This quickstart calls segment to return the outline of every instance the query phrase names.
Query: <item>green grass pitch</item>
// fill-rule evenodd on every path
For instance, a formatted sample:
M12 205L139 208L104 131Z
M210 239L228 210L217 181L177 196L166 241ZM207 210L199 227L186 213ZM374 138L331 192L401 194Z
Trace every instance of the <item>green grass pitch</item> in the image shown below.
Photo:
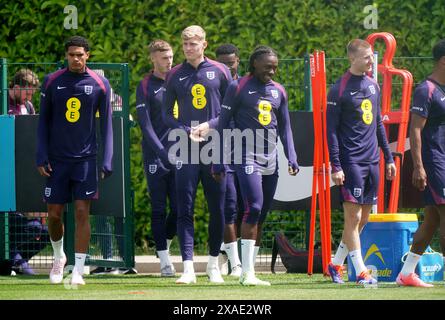
M30 299L67 300L180 300L250 300L379 300L434 300L445 299L445 282L436 282L434 288L421 288L399 287L394 283L380 282L377 288L364 288L353 283L346 283L342 285L335 285L321 275L291 274L280 273L278 274L259 274L260 278L271 282L271 287L244 287L239 284L237 279L226 277L223 285L210 284L204 275L198 276L196 284L188 285L175 285L175 278L161 278L155 275L117 275L85 276L86 286L72 287L69 283L54 285L50 284L47 275L6 277L0 277L0 300Z

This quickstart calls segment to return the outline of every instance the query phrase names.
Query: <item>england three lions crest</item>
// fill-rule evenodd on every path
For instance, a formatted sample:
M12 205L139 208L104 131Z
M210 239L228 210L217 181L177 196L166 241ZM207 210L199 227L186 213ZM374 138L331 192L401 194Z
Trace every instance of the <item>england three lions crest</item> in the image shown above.
M273 98L277 99L279 95L278 94L278 90L274 89L271 89L270 91L272 95Z
M157 165L155 164L150 164L149 167L149 173L152 174L156 173L157 169Z
M209 71L207 72L206 73L207 77L210 81L211 80L215 79L215 72L213 71Z
M375 94L376 92L374 85L371 85L368 87L371 93L371 94Z
M93 91L93 86L89 85L85 85L84 88L85 94L90 95Z

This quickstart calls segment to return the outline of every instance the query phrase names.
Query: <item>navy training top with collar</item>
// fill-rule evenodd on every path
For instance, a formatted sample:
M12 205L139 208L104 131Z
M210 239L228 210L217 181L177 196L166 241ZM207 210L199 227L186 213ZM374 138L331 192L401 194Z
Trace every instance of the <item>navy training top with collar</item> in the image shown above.
M95 113L99 110L101 135L103 144L103 160L102 171L106 174L110 174L112 170L113 142L112 115L110 96L110 86L108 80L87 68L84 73L74 73L65 68L45 76L41 89L40 114L37 134L38 138L36 160L38 166L43 166L52 160L71 162L82 161L95 158L97 154L96 129Z
M370 164L379 162L379 154L378 145L382 148L386 163L393 163L392 155L388 143L385 130L382 121L380 109L380 89L375 80L366 75L358 76L348 71L330 88L327 99L327 134L330 158L333 173L337 172L342 170L342 165L354 164Z
M164 80L155 76L152 71L138 84L136 95L136 108L138 116L138 120L143 134L142 144L142 148L146 162L155 163L158 159L162 161L162 165L167 169L169 165L168 155L166 147L169 145L168 136L170 129L163 121L162 116L162 108L163 98L165 90L164 86Z
M162 116L167 126L173 129L183 129L190 135L192 120L200 123L209 122L210 128L216 128L221 108L221 103L227 88L232 79L229 69L223 64L205 57L203 61L195 69L191 64L186 61L181 64L176 66L168 73L165 84L166 91L164 95ZM174 118L174 106L176 100L178 104L178 119Z
M427 163L445 163L445 86L441 86L433 80L428 78L418 85L415 90L411 109L411 113L416 114L427 119L421 134L422 140L422 162Z
M230 122L233 117L235 123L235 127L242 132L245 130L255 130L254 137L257 129L264 129L264 135L260 133L260 137L265 140L259 141L255 137L255 144L262 143L265 147L262 155L260 150L256 148L258 146L247 146L247 142L243 138L243 162L248 157L254 155L253 159L266 158L275 163L277 154L277 131L284 148L284 152L290 166L295 169L298 169L297 156L295 151L289 116L287 95L285 90L279 83L272 81L264 83L252 75L247 75L231 83L224 98L218 126L218 131L221 137L224 137L223 130L230 128ZM246 154L253 151L255 154ZM269 132L274 132L274 134L269 134ZM270 150L267 146L271 146Z

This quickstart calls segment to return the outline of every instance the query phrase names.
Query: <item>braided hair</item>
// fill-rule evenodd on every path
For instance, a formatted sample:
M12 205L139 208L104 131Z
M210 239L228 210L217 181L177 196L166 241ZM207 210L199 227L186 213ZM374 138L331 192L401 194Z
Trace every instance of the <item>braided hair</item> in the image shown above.
M253 74L255 69L254 66L254 61L258 59L260 57L264 55L272 55L278 58L278 56L276 52L270 47L262 45L260 45L255 48L249 59L249 71L252 75Z

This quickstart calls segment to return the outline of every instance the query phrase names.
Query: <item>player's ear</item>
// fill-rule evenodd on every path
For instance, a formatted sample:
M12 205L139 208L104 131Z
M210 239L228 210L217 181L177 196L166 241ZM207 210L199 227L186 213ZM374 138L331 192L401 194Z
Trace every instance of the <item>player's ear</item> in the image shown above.
M207 41L204 41L203 44L203 48L206 49L208 44Z
M89 58L90 54L89 50L88 52L87 50L85 54L85 59L87 60Z

